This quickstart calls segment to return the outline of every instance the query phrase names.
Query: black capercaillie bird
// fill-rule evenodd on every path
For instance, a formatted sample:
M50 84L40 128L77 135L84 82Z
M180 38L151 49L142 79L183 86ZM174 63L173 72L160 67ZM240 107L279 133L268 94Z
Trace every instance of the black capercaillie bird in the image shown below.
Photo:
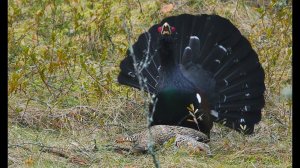
M230 21L217 15L196 15L183 14L176 16L172 16L164 19L158 24L153 25L148 31L140 35L138 39L127 52L127 56L120 64L121 71L118 77L118 83L145 90L153 95L153 102L150 106L149 113L153 118L151 125L176 125L193 128L201 131L209 135L214 122L221 122L226 126L236 130L249 134L253 133L254 127L261 119L261 110L265 104L264 97L265 86L264 81L264 71L259 61L257 54L252 48L249 42Z

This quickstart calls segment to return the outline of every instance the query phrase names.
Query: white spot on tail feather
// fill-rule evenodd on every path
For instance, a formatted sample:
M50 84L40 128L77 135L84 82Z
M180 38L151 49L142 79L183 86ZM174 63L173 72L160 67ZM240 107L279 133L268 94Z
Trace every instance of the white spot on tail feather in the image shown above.
M196 36L190 36L190 39L195 39L199 40L200 39Z
M128 72L128 75L133 78L135 78L135 76L133 72Z
M221 62L219 59L215 59L215 63L216 61L219 65Z
M225 79L223 79L225 83L226 86L228 86L228 81Z
M218 118L218 112L214 110L211 110L211 115L216 116L214 117Z
M249 106L245 105L244 108L245 111L249 111Z
M224 97L223 102L226 102L227 96L225 94Z
M184 49L188 49L191 50L191 48L192 47L188 46Z
M201 97L199 93L198 94L197 92L196 97L198 100L199 104L201 104Z
M223 50L223 51L227 53L227 49L223 46L222 45L218 45L219 48Z

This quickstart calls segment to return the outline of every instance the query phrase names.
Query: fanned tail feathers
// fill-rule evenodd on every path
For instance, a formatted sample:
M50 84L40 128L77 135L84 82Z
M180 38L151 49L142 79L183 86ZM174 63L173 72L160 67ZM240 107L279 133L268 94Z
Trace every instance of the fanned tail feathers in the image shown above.
M226 126L236 129L241 126L242 130L246 124L252 130L253 125L261 120L261 110L265 104L264 97L265 86L264 83L264 72L256 53L252 48L249 42L231 22L226 19L216 15L201 15L197 16L185 14L166 18L159 24L152 26L149 31L140 35L137 41L132 47L134 52L132 54L128 49L127 56L121 63L121 71L118 79L119 83L141 89L138 77L139 73L145 80L141 81L147 86L149 93L156 93L157 83L159 79L159 72L160 64L158 56L156 53L158 37L157 27L166 22L175 27L177 33L175 37L177 41L175 54L177 62L183 66L184 72L187 78L206 94L210 103L212 111L212 115L215 117L215 121L220 121L224 122ZM139 72L136 71L133 64L134 62L133 57L134 55L137 62L136 66Z

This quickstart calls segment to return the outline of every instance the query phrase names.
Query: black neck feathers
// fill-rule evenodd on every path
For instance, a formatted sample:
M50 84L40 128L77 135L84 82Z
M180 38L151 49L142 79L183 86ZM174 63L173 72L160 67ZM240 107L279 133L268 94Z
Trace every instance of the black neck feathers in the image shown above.
M176 65L174 55L174 49L175 43L174 39L170 36L162 36L159 40L159 45L158 52L160 60L161 66L164 70L172 69Z

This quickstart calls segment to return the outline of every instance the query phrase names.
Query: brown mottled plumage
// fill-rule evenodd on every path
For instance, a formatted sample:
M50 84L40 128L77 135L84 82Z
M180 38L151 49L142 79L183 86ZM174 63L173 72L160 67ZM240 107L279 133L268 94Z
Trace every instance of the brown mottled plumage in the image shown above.
M166 142L170 140L171 138L175 138L175 140L174 145L177 147L187 149L188 151L195 152L205 151L206 153L210 154L210 149L208 145L202 142L209 142L208 136L199 131L190 128L178 126L160 125L155 125L150 128L151 133L152 135L152 139L155 147L162 145ZM149 130L146 129L138 133L136 133L131 136L123 136L116 139L116 143L130 142L134 144L132 148L132 151L137 153L140 152L144 152L148 150L149 138Z

